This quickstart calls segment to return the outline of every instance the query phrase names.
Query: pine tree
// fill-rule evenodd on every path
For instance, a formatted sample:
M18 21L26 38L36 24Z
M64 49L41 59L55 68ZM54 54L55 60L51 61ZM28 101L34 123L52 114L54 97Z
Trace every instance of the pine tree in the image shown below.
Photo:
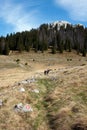
M53 46L52 47L52 54L56 54L56 49L55 45Z
M10 52L9 47L8 43L5 43L4 53L5 55L9 55L9 50Z
M3 54L4 53L5 45L6 41L5 43L5 37L0 37L0 54Z
M58 32L57 31L56 38L57 46L57 50L59 50L61 41L61 38Z
M35 52L38 52L38 43L35 43L34 48Z
M62 53L63 53L64 47L63 41L61 41L59 45L59 52Z
M72 49L72 47L71 43L69 39L69 38L66 38L64 46L64 48L67 52L67 49L70 53Z
M20 53L21 52L24 50L24 46L22 36L19 36L18 42L17 45L17 49Z
M2 45L0 42L0 54L3 54Z
M68 38L68 47L70 53L72 49L72 48L70 40Z
M82 55L84 57L86 57L86 50L87 49L83 48Z
M24 42L25 44L25 49L28 53L30 50L30 46L28 37L27 36Z
M66 38L64 46L64 50L66 50L67 52L68 46L68 39Z
M86 57L87 45L87 38L85 36L84 42L83 51L82 52L82 56Z
M77 44L77 53L79 56L80 50L80 43L78 43L78 40L76 44Z

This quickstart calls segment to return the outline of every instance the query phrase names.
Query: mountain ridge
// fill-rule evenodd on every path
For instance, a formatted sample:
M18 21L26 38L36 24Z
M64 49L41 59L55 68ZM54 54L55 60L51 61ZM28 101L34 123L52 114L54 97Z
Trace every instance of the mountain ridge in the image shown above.
M68 24L69 25L73 27L74 28L78 26L83 26L81 27L86 28L83 24L77 23L78 24L73 24L67 21L63 20L59 21L55 21L48 24L49 27L50 25L54 28L57 24L58 28L59 31L60 29L61 28L59 27L64 26L65 30Z

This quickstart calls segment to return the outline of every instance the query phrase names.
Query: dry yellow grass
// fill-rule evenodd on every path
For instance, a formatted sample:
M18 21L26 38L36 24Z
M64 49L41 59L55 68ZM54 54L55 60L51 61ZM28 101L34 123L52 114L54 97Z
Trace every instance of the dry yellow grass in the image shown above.
M87 87L87 57L82 57L75 54L74 52L61 54L57 54L53 55L47 52L45 53L33 53L31 52L29 53L24 52L20 54L18 53L13 53L9 56L0 56L0 99L2 99L4 104L3 105L0 109L0 130L52 130L50 129L57 130L87 130L87 93L86 95ZM28 103L32 106L33 110L33 112L26 113L16 112L14 110L14 106L19 103L23 103L24 104ZM32 77L36 77L36 78L38 82L23 85L25 84L18 85L17 83L23 80L31 78ZM47 77L44 75L43 71L50 68L52 70ZM40 93L39 94L33 93L30 91L34 89L39 89ZM18 90L22 87L26 88L25 89L25 92L21 92ZM17 59L19 59L19 62L17 62ZM69 61L67 59L73 59Z
M38 54L34 53L27 53L25 52L20 54L20 53L15 54L14 52L9 56L0 56L0 86L5 86L10 85L15 83L13 82L19 81L23 79L25 79L29 76L30 76L34 73L43 71L45 69L49 68L56 69L67 66L77 66L82 64L86 64L87 60L87 58L84 58L75 54L75 51L74 53L70 53L70 54L65 52L65 53L61 55L62 54L57 54L53 55L47 52L48 53L36 53ZM20 60L18 64L16 61L18 59ZM67 61L67 59L72 59L72 61ZM27 65L24 64L28 63L27 64ZM33 60L34 58L34 62Z

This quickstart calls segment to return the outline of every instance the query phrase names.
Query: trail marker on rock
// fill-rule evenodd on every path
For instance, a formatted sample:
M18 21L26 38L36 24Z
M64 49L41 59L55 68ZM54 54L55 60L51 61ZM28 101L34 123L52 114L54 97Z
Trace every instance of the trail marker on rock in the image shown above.
M29 104L28 104L24 105L24 106L22 110L24 112L32 112L33 110Z

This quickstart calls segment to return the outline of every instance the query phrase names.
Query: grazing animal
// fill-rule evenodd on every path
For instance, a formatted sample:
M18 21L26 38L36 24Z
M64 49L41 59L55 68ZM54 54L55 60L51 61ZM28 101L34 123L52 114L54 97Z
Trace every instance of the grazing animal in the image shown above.
M49 69L44 71L44 75L48 75L51 70L52 69Z

